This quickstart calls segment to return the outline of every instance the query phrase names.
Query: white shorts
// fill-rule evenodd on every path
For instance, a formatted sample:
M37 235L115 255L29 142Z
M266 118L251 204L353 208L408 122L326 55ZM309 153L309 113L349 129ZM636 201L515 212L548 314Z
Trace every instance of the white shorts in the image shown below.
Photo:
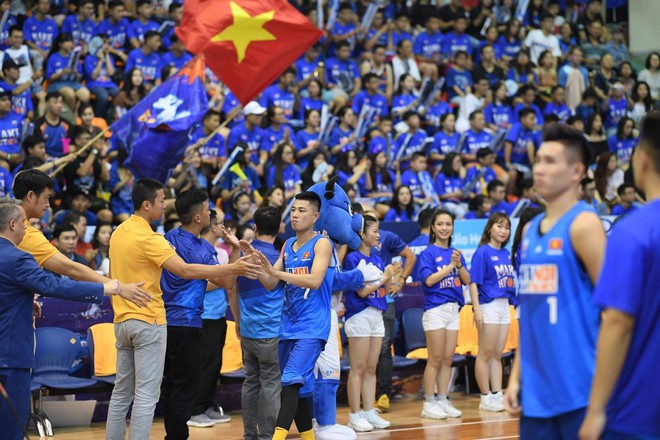
M497 298L489 303L480 305L480 309L482 313L484 322L486 324L510 324L511 320L510 316L508 298Z
M334 309L331 309L331 328L328 340L323 351L320 354L315 367L315 376L317 379L336 380L340 380L340 360L337 333L338 335L338 319L337 314Z
M424 331L431 331L440 329L453 330L459 330L459 305L455 301L450 303L446 303L425 311L422 318L422 323Z
M347 337L384 337L385 331L382 315L382 310L370 306L346 320L344 326Z

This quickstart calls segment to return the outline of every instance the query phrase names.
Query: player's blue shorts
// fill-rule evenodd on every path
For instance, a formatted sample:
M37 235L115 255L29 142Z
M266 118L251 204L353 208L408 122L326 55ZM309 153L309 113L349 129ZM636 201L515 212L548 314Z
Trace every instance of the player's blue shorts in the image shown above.
M553 417L545 418L521 417L520 424L520 440L536 440L568 440L576 439L581 425L584 420L586 413L586 408L582 408Z
M325 341L318 339L300 339L296 340L279 340L279 360L282 373L281 380L282 386L297 384L303 384L299 392L299 397L307 397L312 395L314 388L314 368L319 356L325 345Z

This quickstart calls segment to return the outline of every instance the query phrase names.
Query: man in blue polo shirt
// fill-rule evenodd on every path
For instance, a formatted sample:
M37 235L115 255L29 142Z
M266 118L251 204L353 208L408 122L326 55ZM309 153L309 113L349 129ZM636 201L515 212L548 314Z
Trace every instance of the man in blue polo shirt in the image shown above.
M202 317L204 296L207 286L207 280L193 280L183 279L164 269L160 282L166 311L167 325L167 344L162 392L165 403L164 419L167 438L188 438L188 426L211 426L216 423L207 416L203 422L196 422L191 420L193 409L199 388L202 354ZM202 230L210 225L209 203L207 194L203 189L194 188L180 194L175 203L175 208L183 226L167 232L165 239L175 248L178 255L187 263L214 265L219 265L216 257L199 236ZM230 288L235 281L234 271L228 268L226 275L208 281L219 287ZM234 236L225 235L225 241L238 243ZM234 263L235 258L229 262Z
M278 353L280 323L284 299L283 284L279 284L274 290L269 291L259 281L239 276L236 283L237 290L230 292L229 299L240 339L245 371L245 379L242 389L242 407L244 431L244 438L248 440L271 439L274 432L280 404L280 371ZM263 253L272 264L276 263L280 254L273 244L279 230L281 219L281 213L277 208L270 206L257 209L254 214L256 239L251 242L253 248Z
M628 215L614 226L608 241L604 263L592 298L605 310L597 346L596 369L587 414L579 433L582 440L613 439L660 439L660 382L654 379L660 359L657 348L660 344L657 320L660 315L660 298L658 287L660 283L659 258L660 228L657 220L660 213L660 112L654 110L642 120L639 146L634 153L632 161L636 186L646 193L647 204Z

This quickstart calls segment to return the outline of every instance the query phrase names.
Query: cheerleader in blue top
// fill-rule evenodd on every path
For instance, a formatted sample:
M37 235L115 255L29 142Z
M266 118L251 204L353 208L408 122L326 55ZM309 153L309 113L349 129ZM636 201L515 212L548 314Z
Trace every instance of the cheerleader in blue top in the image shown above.
M273 165L269 171L267 181L267 187L278 186L283 187L285 191L285 197L287 201L301 191L302 180L297 168L293 163L295 151L294 147L289 142L281 142L276 149L274 156Z
M373 406L376 396L376 369L385 331L382 314L387 309L386 294L389 290L394 275L401 271L400 263L384 266L382 259L376 254L372 253L372 248L378 246L380 239L378 219L365 214L361 243L359 249L348 254L343 265L344 270L349 271L356 268L363 259L367 264L372 263L384 272L381 281L374 285L368 285L356 291L346 291L344 297L346 310L345 315L345 329L349 344L350 369L347 386L350 410L348 426L356 431L361 432L387 428L391 424L378 416ZM363 411L359 410L361 399Z
M416 213L412 193L410 187L402 185L396 188L390 204L390 208L385 215L383 221L392 221L396 222L409 221L414 221L416 218Z
M502 390L502 366L501 357L507 338L510 324L509 299L515 295L514 280L514 270L510 260L509 251L505 249L510 237L511 222L503 212L491 215L485 227L478 247L472 259L470 273L471 277L470 292L474 314L474 321L479 333L479 351L475 364L475 374L481 394L479 410L498 412L504 410Z
M425 394L421 417L441 420L450 417L459 417L463 414L454 407L447 398L452 362L457 342L459 326L459 310L465 304L462 286L470 284L470 275L465 265L465 260L459 251L451 247L454 222L454 215L448 211L441 209L435 211L431 219L428 248L421 253L418 260L418 272L424 291L424 311L422 322L426 337L428 352L428 358L423 377L423 387ZM432 394L437 385L438 396Z

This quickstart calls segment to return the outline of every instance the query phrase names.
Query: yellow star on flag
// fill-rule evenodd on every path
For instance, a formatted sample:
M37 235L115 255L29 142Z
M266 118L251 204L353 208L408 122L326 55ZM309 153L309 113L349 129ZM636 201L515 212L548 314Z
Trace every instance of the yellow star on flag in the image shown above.
M243 61L249 44L254 41L269 41L276 40L275 36L262 27L274 18L275 10L268 11L255 16L250 16L241 6L234 2L230 2L230 6L233 17L233 24L229 26L210 39L213 42L218 42L231 41L236 49L239 64Z

